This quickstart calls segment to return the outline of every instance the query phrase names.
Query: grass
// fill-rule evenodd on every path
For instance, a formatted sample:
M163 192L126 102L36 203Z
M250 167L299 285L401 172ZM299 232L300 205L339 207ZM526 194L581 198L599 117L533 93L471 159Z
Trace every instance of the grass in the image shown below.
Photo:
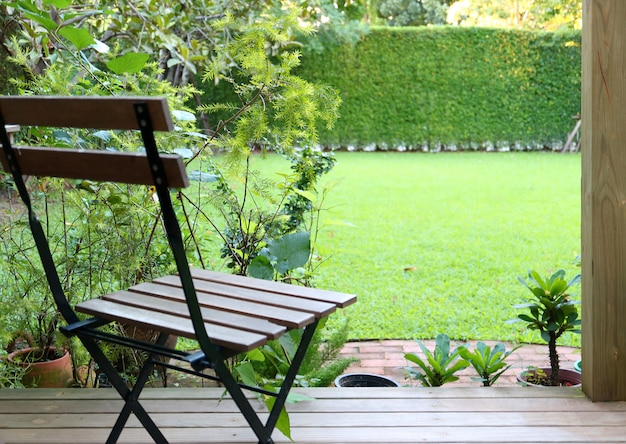
M538 335L524 330L524 323L506 323L519 312L512 305L525 302L530 294L516 279L534 268L543 275L562 267L570 278L580 271L573 262L580 251L580 195L581 155L540 152L491 153L479 152L445 153L338 152L336 166L322 182L329 188L318 245L325 262L318 272L317 286L356 294L359 302L334 316L336 322L348 317L353 339L428 339L444 332L454 339L503 340L517 342L542 342ZM277 155L263 160L253 158L254 167L264 171L288 171L289 165ZM562 336L560 344L579 346L579 335ZM573 298L579 298L580 286L573 290Z
M578 271L573 261L580 251L580 156L551 153L337 153L338 163L325 182L334 184L327 201L326 226L320 236L320 244L333 252L320 271L318 286L357 294L359 302L339 315L348 317L354 339L433 338L440 332L456 339L490 339L527 342L541 342L537 335L524 331L522 323L505 323L516 316L514 304L524 302L530 294L516 279L534 268L542 274L563 267L572 278ZM570 334L563 337L562 344L579 345L579 336ZM329 224L334 218L351 224ZM576 299L580 293L580 287L574 289Z

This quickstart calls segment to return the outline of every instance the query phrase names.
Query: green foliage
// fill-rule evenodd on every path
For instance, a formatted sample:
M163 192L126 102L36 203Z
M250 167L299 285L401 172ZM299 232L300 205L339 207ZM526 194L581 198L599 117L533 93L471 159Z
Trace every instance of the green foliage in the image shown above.
M240 381L251 386L257 386L269 391L277 391L292 361L304 330L293 330L277 339L258 349L237 356L232 364L233 371ZM321 320L318 328L307 351L295 384L304 387L326 387L349 366L352 360L345 358L337 359L338 354L347 339L348 326L346 322L338 329L324 330L327 318ZM290 438L290 424L287 410L283 407L276 427L286 436ZM276 398L264 394L258 396L271 411ZM287 399L287 403L295 403L309 398L291 392Z
M378 0L377 7L379 17L383 18L389 26L417 26L430 24L435 25L441 25L446 23L447 11L451 0Z
M437 334L435 349L431 352L421 341L417 340L420 347L425 356L425 361L414 353L406 353L404 358L418 365L419 370L412 367L404 367L410 376L420 381L424 386L431 387L439 387L446 383L455 381L460 379L453 374L471 365L465 359L459 359L459 348L450 352L450 338L445 334Z
M581 29L582 19L582 2L578 0L473 0L469 1L456 1L450 8L448 15L448 22L456 25L475 26L494 26L536 29L550 29L555 30L560 28Z
M26 371L26 367L14 364L6 358L6 353L0 352L0 388L24 388L22 381L22 379Z
M572 116L580 112L580 33L573 31L555 33L514 30L435 26L416 28L375 28L355 46L344 46L326 51L322 54L306 54L297 72L302 78L331 86L340 91L342 99L341 118L332 129L320 129L320 143L325 146L364 149L438 150L479 149L529 149L561 147L575 123Z
M352 360L347 358L336 359L339 353L347 339L349 328L346 322L338 326L330 328L326 327L327 319L322 319L318 328L308 349L296 380L297 385L305 387L327 387L349 366ZM304 330L294 330L259 349L240 355L233 365L243 380L244 374L251 375L250 370L254 370L257 385L268 387L275 387L280 384L282 376L287 372Z
M369 29L362 19L367 15L366 2L349 0L303 0L299 3L302 10L301 19L315 26L317 32L308 36L302 36L298 39L303 41L303 51L319 53L326 49L346 44L355 45L363 35L366 35Z
M551 385L559 385L559 360L556 346L559 339L565 332L580 333L581 321L578 316L578 301L571 300L568 289L580 281L580 274L569 281L564 279L565 271L560 269L544 279L535 271L530 270L528 274L528 282L519 276L519 280L534 296L528 303L516 305L515 308L523 308L528 311L518 315L518 319L526 323L527 328L539 331L543 340L548 344L551 367Z
M10 84L10 79L22 77L23 73L22 70L17 64L13 63L9 60L10 53L5 46L4 42L9 40L16 28L15 24L12 23L5 8L4 8L0 2L0 94L10 94L15 93L15 87Z
M507 352L504 343L498 343L492 348L480 340L476 345L475 351L471 351L465 347L459 347L459 353L462 358L469 362L479 375L477 379L482 382L484 386L492 386L503 373L512 366L505 363L505 359L521 346L515 347Z

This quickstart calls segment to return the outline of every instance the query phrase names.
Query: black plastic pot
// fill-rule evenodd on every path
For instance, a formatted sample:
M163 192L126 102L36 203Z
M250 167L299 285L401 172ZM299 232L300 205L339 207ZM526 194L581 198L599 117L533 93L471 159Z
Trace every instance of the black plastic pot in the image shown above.
M335 386L338 387L399 387L400 385L396 381L381 375L361 373L354 373L352 374L347 374L341 375L335 379Z

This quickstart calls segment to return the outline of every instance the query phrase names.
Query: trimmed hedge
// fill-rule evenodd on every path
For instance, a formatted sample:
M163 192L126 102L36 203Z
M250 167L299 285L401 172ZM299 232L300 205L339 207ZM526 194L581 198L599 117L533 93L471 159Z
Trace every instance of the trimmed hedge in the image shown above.
M333 130L320 129L320 140L323 145L336 148L433 150L446 149L515 149L560 148L576 122L571 117L580 112L580 45L581 37L578 31L554 33L505 29L442 26L411 28L375 28L358 45L337 47L320 54L306 54L296 74L306 79L335 87L342 95L341 117Z

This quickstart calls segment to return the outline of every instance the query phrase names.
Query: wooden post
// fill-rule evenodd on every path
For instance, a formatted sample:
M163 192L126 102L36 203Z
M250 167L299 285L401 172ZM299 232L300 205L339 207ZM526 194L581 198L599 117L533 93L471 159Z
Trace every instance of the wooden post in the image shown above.
M623 28L626 21L626 0L583 0L582 81L582 322L582 368L583 390L592 401L626 401L626 74L626 33Z

